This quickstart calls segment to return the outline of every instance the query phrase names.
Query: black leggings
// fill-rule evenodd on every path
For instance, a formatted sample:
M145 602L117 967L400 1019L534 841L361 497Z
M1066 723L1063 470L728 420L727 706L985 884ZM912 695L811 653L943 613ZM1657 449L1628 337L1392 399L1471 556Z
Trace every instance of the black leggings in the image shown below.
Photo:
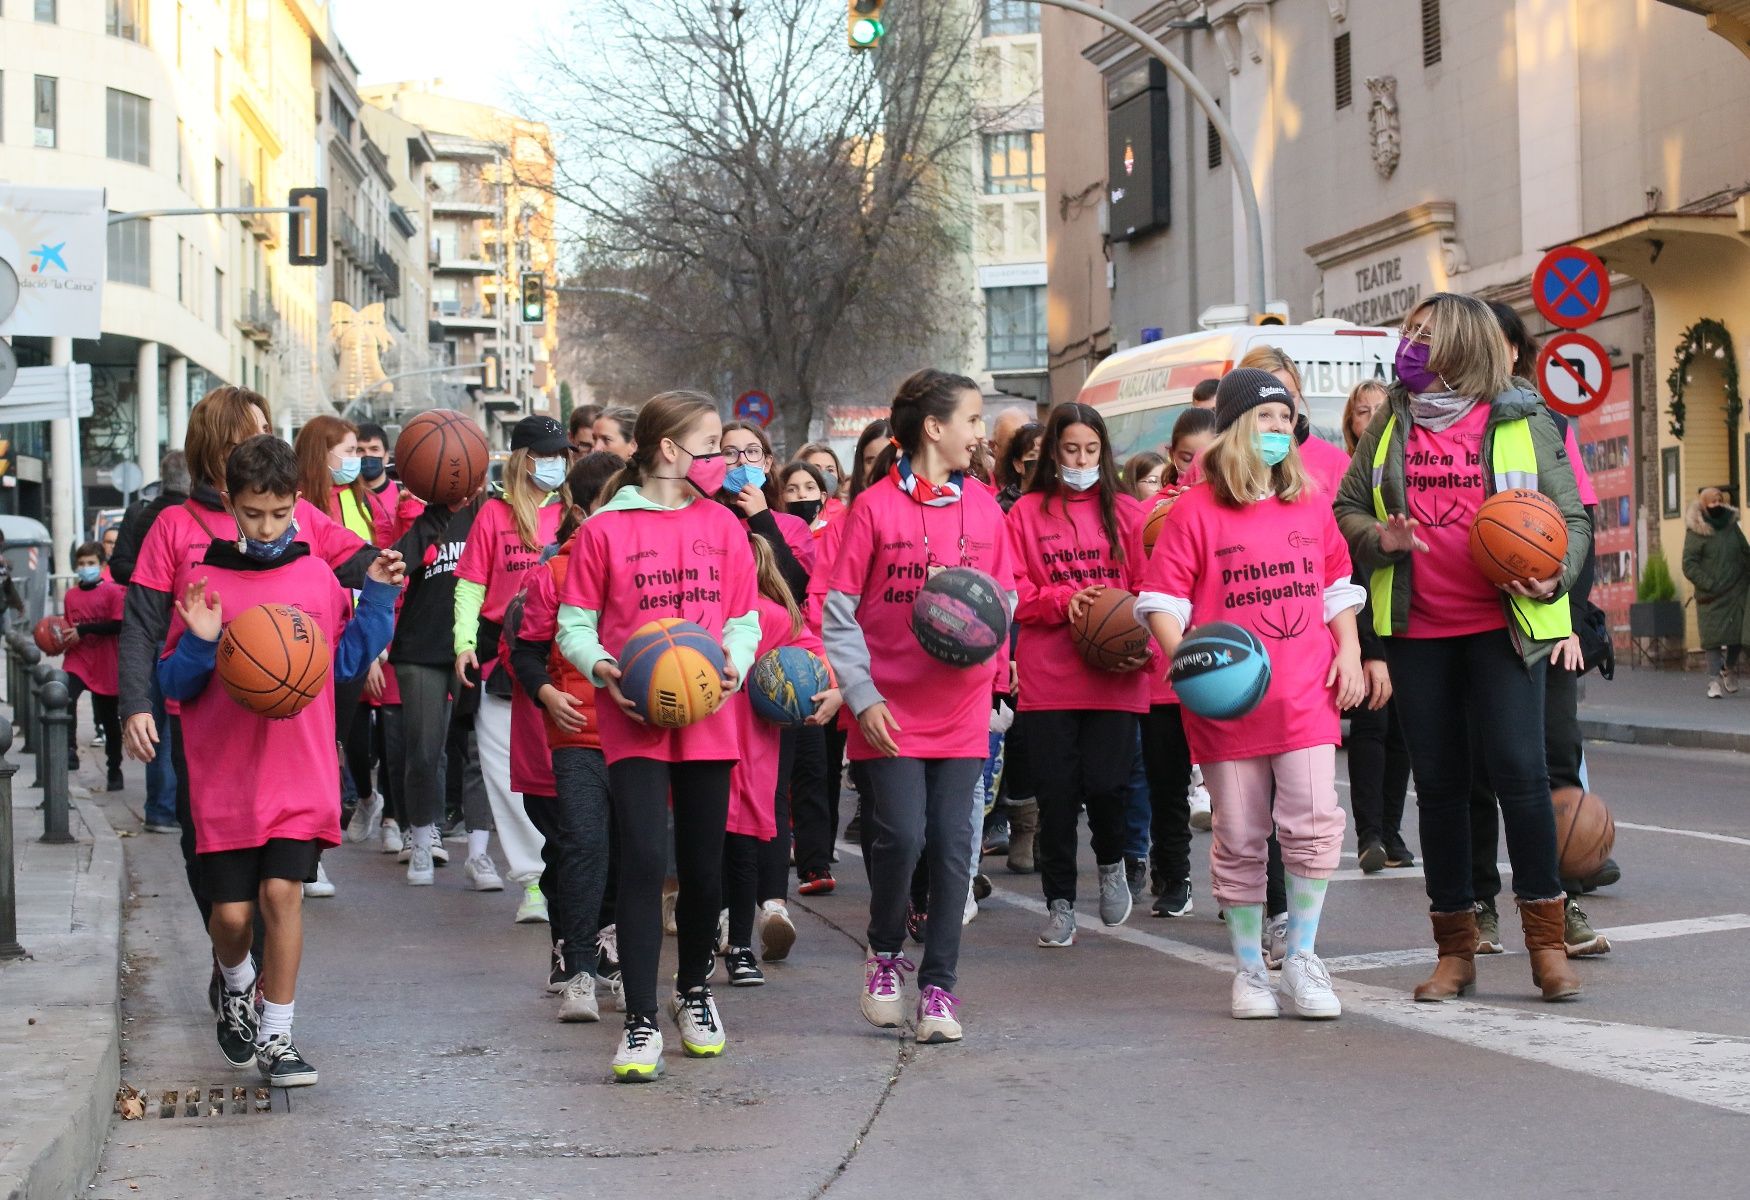
M1411 769L1409 753L1395 701L1390 701L1379 711L1362 706L1349 710L1350 734L1347 744L1351 800L1358 846L1377 839L1389 846L1399 836Z
M1153 867L1162 880L1173 886L1190 877L1189 858L1191 839L1189 824L1189 793L1193 762L1184 730L1179 704L1161 704L1152 706L1142 717L1144 767L1149 787L1151 810L1151 855Z
M798 737L800 730L783 729L780 739L779 761L774 803L776 835L767 841L747 835L727 833L724 842L723 898L729 914L729 942L732 947L750 947L756 908L766 900L787 898L791 839L789 794Z
M103 731L108 772L120 772L123 746L118 713L118 696L112 695L106 696L91 690L77 674L68 671L67 678L70 693L69 710L76 717L69 736L69 763L77 759L76 705L81 692L90 691L94 724Z
M619 845L617 908L617 935L625 987L627 1015L655 1018L657 1011L657 979L662 936L661 897L668 860L667 829L671 799L674 824L673 842L679 888L676 907L679 959L677 986L683 991L705 983L714 965L715 933L722 902L721 868L732 762L727 761L669 762L645 758L628 758L609 765L608 774Z
M785 733L794 741L794 761L790 775L788 800L794 823L795 868L799 877L811 874L830 874L832 848L835 837L840 764L830 757L829 730L814 725ZM842 738L837 747L842 756Z
M525 810L544 838L542 853L545 866L539 883L549 905L550 931L555 946L561 948L567 977L582 971L597 973L597 937L602 926L613 920L603 912L613 860L608 775L602 752L588 747L564 747L551 751L557 795L549 798L524 794Z
M1096 864L1123 863L1127 829L1127 808L1133 771L1138 717L1129 711L1054 710L1029 711L1025 724L1033 755L1031 764L1039 802L1039 825L1036 854L1045 901L1076 899L1080 812L1085 805Z
M1546 666L1544 745L1551 790L1565 787L1580 788L1583 744L1578 718L1578 677L1573 671ZM1471 793L1472 859L1473 886L1477 900L1493 900L1500 894L1501 882L1497 860L1499 845L1499 816L1496 798L1489 781L1486 757L1477 752L1473 760L1474 776ZM1583 880L1563 880L1564 889L1575 893Z

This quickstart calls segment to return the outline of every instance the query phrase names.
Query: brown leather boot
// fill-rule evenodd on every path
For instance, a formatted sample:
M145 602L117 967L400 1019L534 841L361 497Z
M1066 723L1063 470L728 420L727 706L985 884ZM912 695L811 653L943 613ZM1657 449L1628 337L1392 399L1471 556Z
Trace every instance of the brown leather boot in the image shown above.
M1012 806L1010 814L1010 837L1007 866L1012 873L1031 873L1036 870L1035 857L1036 836L1039 825L1038 800L1028 800Z
M1581 991L1580 980L1569 964L1564 935L1565 895L1550 899L1535 901L1518 900L1518 904L1526 946L1530 956L1534 984L1541 989L1543 1000L1551 1002L1575 998Z
M1477 925L1474 908L1453 913L1431 913L1431 920L1439 955L1436 967L1430 978L1414 989L1414 1000L1421 1002L1440 1002L1458 997L1473 988L1476 978L1474 956L1477 938Z

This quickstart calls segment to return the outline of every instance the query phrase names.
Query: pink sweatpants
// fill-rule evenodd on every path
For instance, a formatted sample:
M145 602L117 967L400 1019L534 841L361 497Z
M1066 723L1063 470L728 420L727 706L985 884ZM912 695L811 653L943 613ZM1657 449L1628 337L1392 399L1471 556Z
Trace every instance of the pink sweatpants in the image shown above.
M1272 828L1272 787L1274 783L1274 820L1286 872L1308 878L1326 878L1338 868L1346 817L1338 803L1335 788L1335 746L1325 745L1269 756L1203 765L1204 779L1211 796L1213 839L1210 862L1216 900L1230 905L1263 903L1266 897L1267 840Z

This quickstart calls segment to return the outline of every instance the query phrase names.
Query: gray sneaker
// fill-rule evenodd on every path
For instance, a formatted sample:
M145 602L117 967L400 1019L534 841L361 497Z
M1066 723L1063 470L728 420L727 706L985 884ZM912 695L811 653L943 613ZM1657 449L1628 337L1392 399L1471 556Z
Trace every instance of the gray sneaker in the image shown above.
M1098 869L1100 898L1099 909L1102 922L1108 927L1122 925L1131 913L1134 900L1127 878L1126 864L1121 860L1116 863L1100 865Z
M1038 940L1038 946L1050 948L1068 947L1074 944L1076 935L1076 915L1070 901L1061 899L1050 902L1048 921ZM1125 886L1120 868L1119 886Z

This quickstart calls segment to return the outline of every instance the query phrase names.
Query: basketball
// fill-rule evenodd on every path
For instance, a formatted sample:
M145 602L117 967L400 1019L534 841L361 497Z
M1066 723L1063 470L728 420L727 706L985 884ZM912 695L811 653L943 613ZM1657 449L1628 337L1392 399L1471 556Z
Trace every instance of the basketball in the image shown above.
M1143 529L1143 544L1146 552L1152 553L1166 518L1178 497L1174 495L1161 498L1148 514Z
M1151 636L1135 615L1135 597L1123 589L1107 586L1084 610L1079 620L1071 619L1070 626L1072 643L1085 663L1099 670L1116 671L1124 662L1147 653Z
M221 684L234 701L260 716L277 719L294 717L322 693L328 682L332 655L325 634L310 616L293 605L260 605L242 612L226 626L217 651L217 671Z
M1551 799L1555 817L1560 876L1565 880L1585 879L1597 873L1613 850L1615 826L1609 810L1597 795L1567 786L1553 790Z
M655 726L681 729L713 712L720 700L725 659L721 645L697 624L674 618L662 618L640 627L624 646L618 662L622 675L619 686L640 716Z
M449 505L473 495L483 484L490 461L487 440L477 424L462 413L438 408L420 413L406 424L395 444L394 461L400 482L425 502Z
M75 634L74 625L63 616L51 615L40 619L34 627L32 635L36 645L45 655L52 656L60 655L67 649Z
M1269 658L1262 644L1250 631L1232 623L1214 622L1188 630L1173 657L1170 680L1181 704L1196 715L1215 720L1233 720L1247 715L1257 707L1267 691L1271 676Z
M780 726L799 727L817 710L813 697L833 687L826 664L814 653L800 646L791 645L774 648L759 657L752 668L749 693L755 714Z
M1008 618L1005 597L994 579L974 568L958 567L942 570L927 582L913 603L911 627L921 647L931 656L952 666L969 667L986 662L1007 642Z
M1468 535L1472 561L1490 582L1498 585L1517 580L1544 581L1556 576L1561 570L1568 543L1568 533L1564 517L1553 501L1538 491L1527 489L1509 489L1489 496L1480 507Z

